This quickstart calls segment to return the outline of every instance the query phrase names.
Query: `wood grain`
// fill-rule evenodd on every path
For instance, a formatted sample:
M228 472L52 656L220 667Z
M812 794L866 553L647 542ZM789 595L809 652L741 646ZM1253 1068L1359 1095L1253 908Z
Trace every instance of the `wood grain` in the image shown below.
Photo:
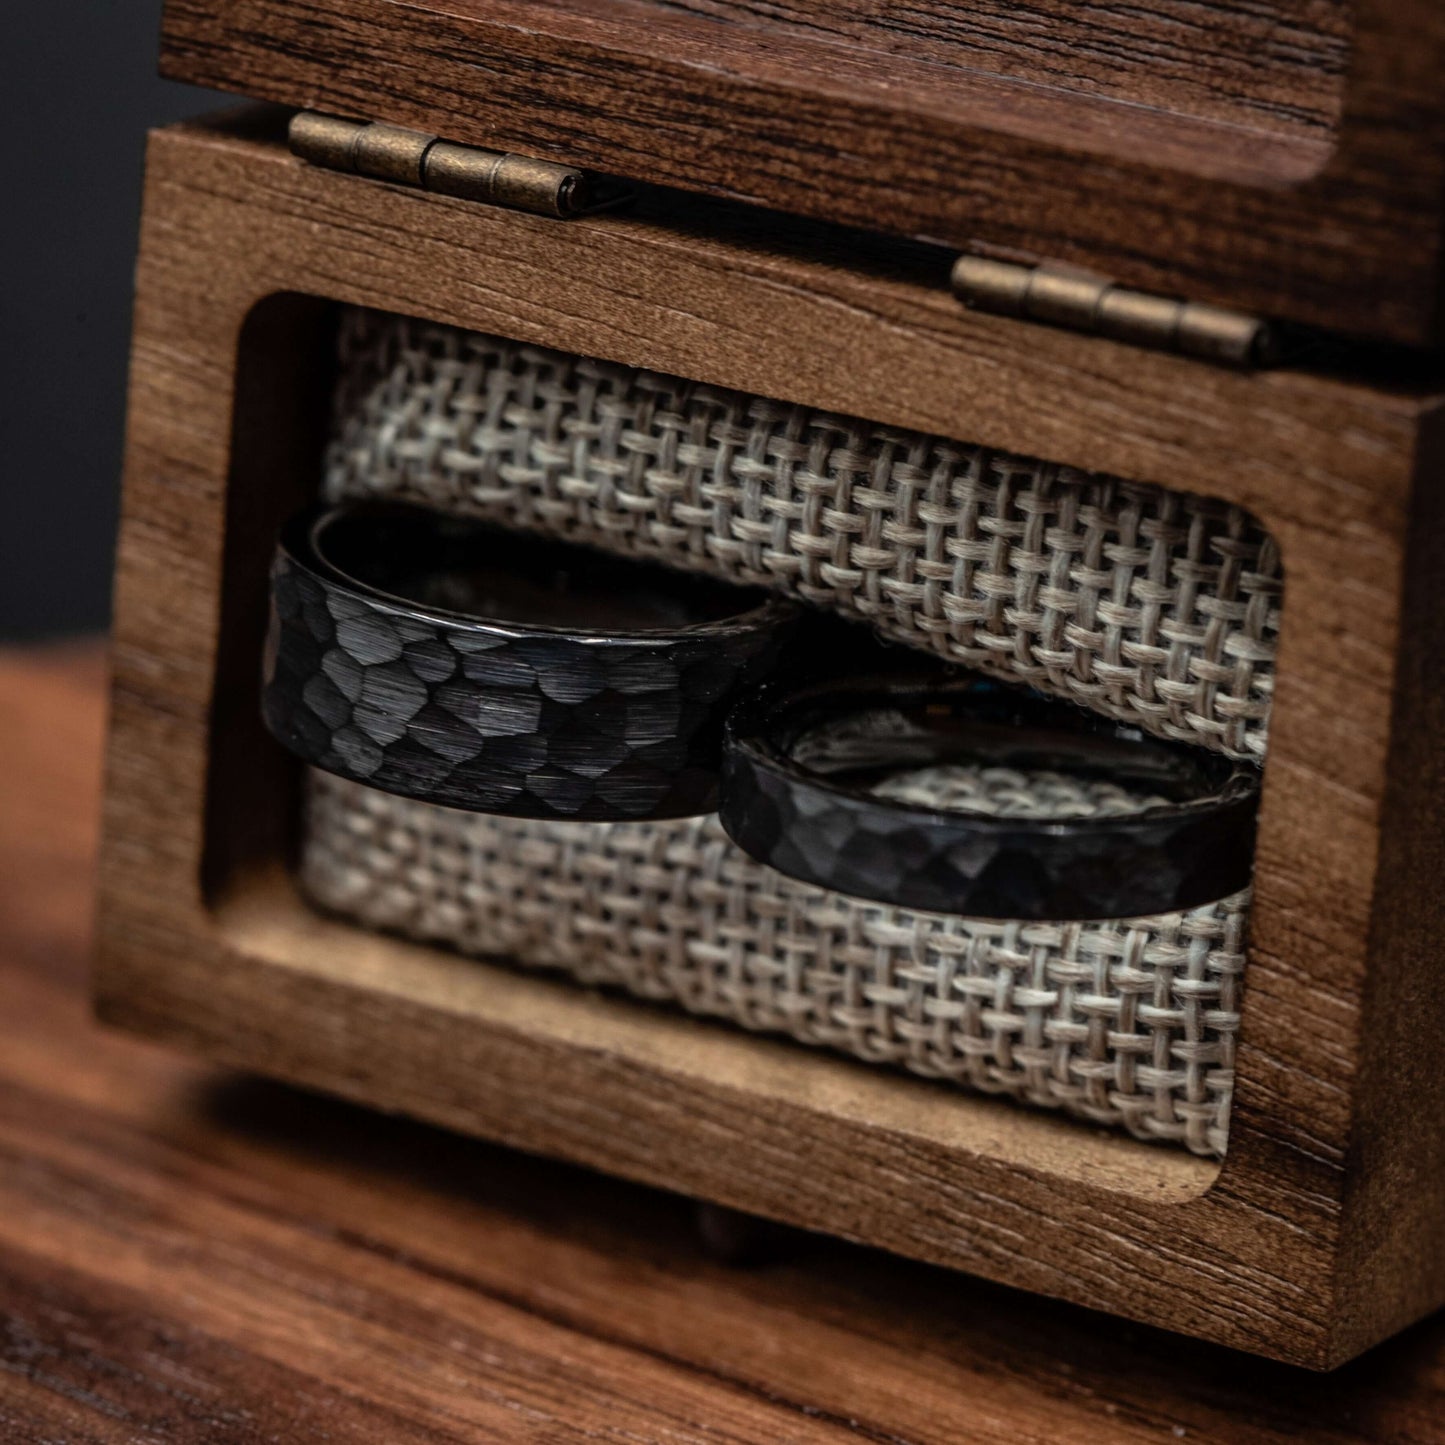
M730 1271L701 1256L684 1200L220 1070L96 1028L86 1015L84 975L94 851L104 669L98 649L0 655L0 890L0 1435L7 1439L214 1445L275 1439L383 1442L615 1439L682 1442L709 1440L1114 1445L1182 1439L1202 1445L1433 1445L1445 1438L1445 1317L1435 1318L1326 1379L815 1236L788 1235L773 1265Z
M1351 36L1351 4L1346 0L1245 4L1162 0L1065 6L1046 0L1020 4L989 0L942 0L904 5L882 5L866 0L655 0L655 8L725 22L760 44L793 35L873 51L879 65L914 60L951 68L964 84L969 71L979 71L1186 114L1259 127L1313 126L1328 130L1337 122Z
M911 7L707 0L409 0L168 0L161 42L164 74L268 101L411 126L461 142L523 153L897 234L1092 267L1126 284L1408 345L1438 342L1445 210L1445 12L1430 0L1357 0L1346 14L1334 3L1079 4L1036 0L1029 6L934 3Z
M1445 1193L1431 1115L1410 1105L1438 1056L1439 1028L1429 1007L1440 922L1430 882L1391 851L1377 877L1383 839L1436 837L1440 781L1416 757L1416 720L1434 707L1428 674L1397 685L1397 659L1434 636L1433 612L1406 597L1407 550L1444 546L1426 497L1438 483L1438 401L1429 386L1282 372L1248 376L963 311L932 283L928 252L840 252L835 232L800 225L782 247L755 218L649 195L636 212L561 224L383 187L301 166L262 120L161 131L152 144L139 288L119 583L98 999L106 1017L254 1068L665 1186L1302 1363L1334 1365L1445 1299ZM285 872L294 778L260 728L256 705L269 537L316 477L328 302L374 306L1206 494L1248 506L1280 542L1288 580L1230 1158L1216 1177L1197 1162L856 1067L320 922L298 904Z

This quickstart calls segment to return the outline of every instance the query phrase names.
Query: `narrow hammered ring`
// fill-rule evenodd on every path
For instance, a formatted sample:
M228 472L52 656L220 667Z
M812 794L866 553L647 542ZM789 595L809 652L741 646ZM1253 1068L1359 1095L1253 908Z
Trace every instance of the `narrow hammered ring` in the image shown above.
M840 893L919 910L988 919L1060 921L1143 917L1208 904L1246 887L1252 874L1259 771L1205 750L1166 742L1063 704L981 679L919 681L915 676L820 684L789 693L773 688L734 712L725 730L720 818L731 839L756 860L794 878ZM1151 796L1134 811L1094 817L1035 817L923 806L878 795L875 787L901 770L960 762L1018 769L1043 769L1130 786Z
M283 528L271 573L271 620L264 675L262 716L273 737L310 765L384 791L454 808L516 817L609 820L680 817L715 809L721 726L734 695L764 678L799 609L759 593L520 535L406 504L376 502L308 510Z

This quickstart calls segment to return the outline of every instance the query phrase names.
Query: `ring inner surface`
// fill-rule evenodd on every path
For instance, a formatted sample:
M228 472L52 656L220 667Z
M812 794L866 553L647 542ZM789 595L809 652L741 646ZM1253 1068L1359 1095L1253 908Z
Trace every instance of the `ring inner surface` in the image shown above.
M830 784L886 801L943 812L1050 815L1051 802L1062 816L1101 811L1120 815L1196 801L1216 795L1221 789L1220 763L1229 771L1227 760L1194 759L1187 750L1141 736L1128 729L1096 731L1086 725L1070 726L1071 718L1049 723L1029 715L1042 709L1003 703L1004 717L986 702L918 699L866 703L828 717L812 711L798 718L781 739L783 752L799 768L828 779Z
M386 597L462 619L597 634L669 631L721 622L758 608L767 594L678 573L650 564L615 559L589 549L503 531L464 518L429 513L422 508L378 506L330 512L318 521L311 542L318 558L345 578Z

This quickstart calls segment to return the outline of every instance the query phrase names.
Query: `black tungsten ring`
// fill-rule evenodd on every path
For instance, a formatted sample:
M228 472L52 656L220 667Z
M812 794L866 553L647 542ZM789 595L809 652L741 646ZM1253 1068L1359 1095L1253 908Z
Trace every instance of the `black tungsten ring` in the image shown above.
M759 593L514 533L406 504L370 502L304 512L284 527L274 560L263 694L263 719L275 738L309 764L381 790L459 809L520 817L601 820L689 816L715 809L723 714L739 688L764 677L797 609Z
M1124 918L1170 912L1219 900L1249 884L1260 778L1256 768L1198 748L1164 742L1072 707L987 681L872 678L851 683L822 684L785 694L771 688L733 714L725 732L720 814L724 829L747 854L785 874L837 892L930 912L1035 921ZM880 782L909 770L959 763L1024 770L1049 770L1076 779L1119 784L1141 800L1137 809L1103 817L1025 816L951 809L878 796Z

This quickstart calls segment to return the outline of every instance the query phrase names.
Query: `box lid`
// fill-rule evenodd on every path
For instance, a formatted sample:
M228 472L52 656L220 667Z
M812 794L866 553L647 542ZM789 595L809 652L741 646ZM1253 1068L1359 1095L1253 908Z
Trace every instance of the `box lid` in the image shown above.
M1430 0L1263 0L742 0L166 0L161 69L169 77L304 108L404 125L467 144L537 155L607 172L1017 259L1081 264L1123 283L1367 337L1418 345L1440 342L1445 213L1445 9Z

